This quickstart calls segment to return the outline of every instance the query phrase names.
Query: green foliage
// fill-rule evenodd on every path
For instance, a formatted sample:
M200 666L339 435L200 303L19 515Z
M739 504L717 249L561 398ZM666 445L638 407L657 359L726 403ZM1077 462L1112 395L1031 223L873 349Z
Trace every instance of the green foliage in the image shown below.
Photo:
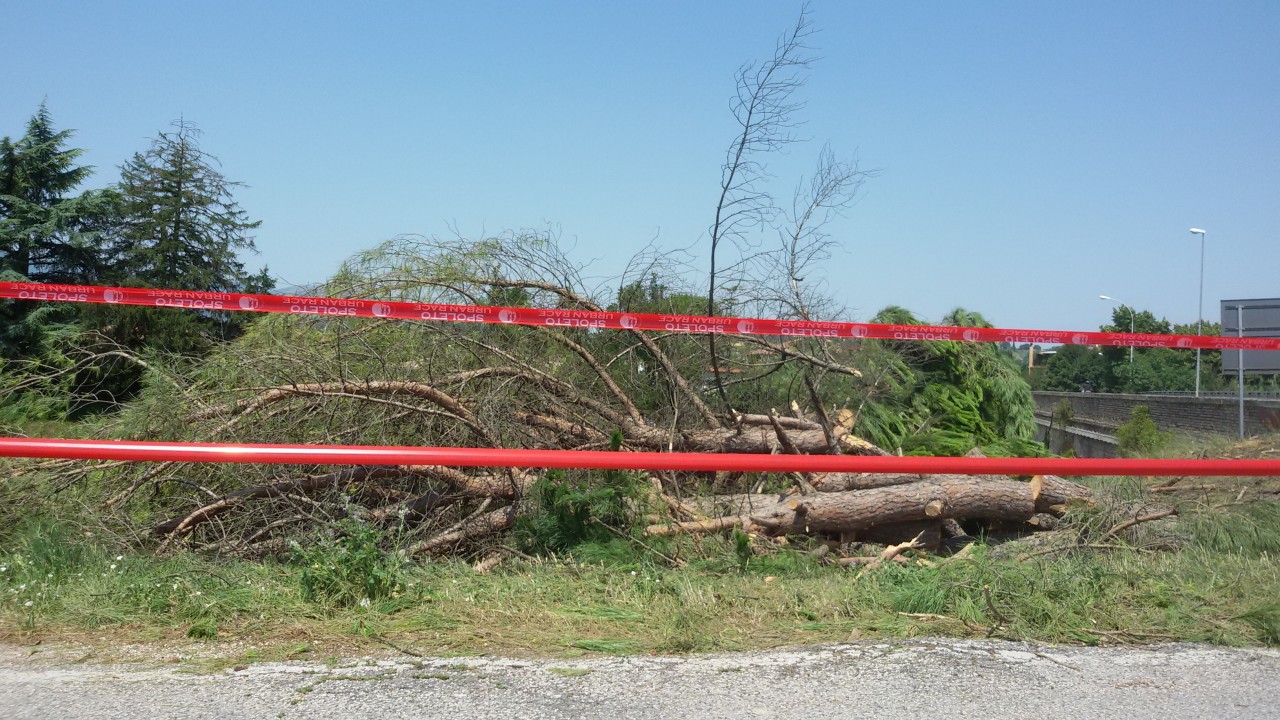
M1165 348L1150 348L1136 354L1132 363L1125 360L1115 362L1112 367L1109 387L1113 392L1128 393L1141 393L1170 390L1192 390L1195 385L1195 352Z
M1199 513L1186 520L1191 526L1193 539L1196 544L1214 552L1238 554L1245 557L1280 556L1280 501L1266 501L1230 508L1214 513Z
M35 282L72 283L94 282L102 276L109 263L103 246L117 215L118 199L113 191L88 191L77 196L68 195L92 174L92 168L75 164L84 151L64 147L74 133L70 130L56 131L47 106L43 102L28 123L25 135L14 143L5 138L0 144L0 265Z
M1159 391L1187 391L1195 388L1195 352L1166 348L1140 348L1083 346L1067 345L1059 348L1036 374L1034 379L1035 389L1074 392L1087 385L1095 392L1140 393ZM1197 324L1177 325L1164 318L1158 318L1149 311L1138 311L1126 305L1113 309L1112 323L1099 328L1105 332L1129 333L1132 326L1137 333L1164 335L1173 334L1197 334ZM1227 387L1221 371L1221 351L1206 350L1202 354L1202 388L1211 390ZM1220 334L1220 325L1206 322L1201 330L1206 335Z
M1048 450L1043 443L1032 439L1024 438L1004 438L981 446L983 453L989 457L1045 457L1049 455Z
M255 227L230 198L234 184L224 180L195 141L198 132L190 123L180 123L176 133L161 134L148 152L138 154L123 169L119 187L71 194L93 171L76 163L84 151L65 147L74 133L55 129L46 105L42 104L19 141L0 140L0 278L9 281L160 286L197 290L267 292L274 284L265 270L249 276L234 253L254 247L247 232ZM250 316L240 313L214 313L128 307L17 302L0 300L0 359L18 360L7 364L1 384L22 390L0 402L0 419L27 419L116 408L121 400L134 396L141 385L141 366L118 362L86 362L72 369L66 356L75 345L81 359L98 351L157 349L165 352L199 354L209 351L213 340L226 340L241 333ZM37 386L64 399L57 404L32 395Z
M200 640L213 640L217 638L218 634L217 622L210 619L202 619L190 625L185 633L187 637Z
M76 196L70 194L92 174L92 168L75 164L83 150L64 147L74 133L70 130L56 131L47 108L43 103L28 123L25 135L15 143L8 138L0 139L0 280L66 283L92 283L103 279L112 263L106 246L118 213L118 196L111 190L88 191ZM26 359L38 356L48 343L43 331L55 315L57 324L74 322L78 312L74 306L61 304L55 312L42 312L39 318L31 317L42 309L32 302L0 301L0 359Z
M1151 455L1169 443L1173 434L1161 432L1150 415L1148 407L1144 405L1137 405L1132 408L1129 420L1116 430L1117 448L1121 454L1134 456Z
M1110 366L1094 347L1078 345L1062 345L1035 374L1035 385L1038 390L1077 392L1087 385L1097 391L1105 390Z
M740 570L745 571L749 564L751 559L754 554L751 545L750 537L748 534L741 532L738 528L734 528L731 537L735 555L738 561Z
M962 455L975 447L998 445L1003 452L1043 453L1032 441L1035 432L1032 395L1017 366L1004 357L998 348L988 343L932 342L889 342L879 343L890 353L877 359L874 377L882 386L879 395L860 409L856 431L885 448L901 447L905 453L920 455ZM903 307L888 307L875 317L874 322L909 325L922 323ZM982 315L957 308L943 322L960 326L989 327Z
M124 263L131 277L146 283L167 284L181 277L183 289L210 291L235 292L245 285L247 278L243 265L234 257L237 250L255 250L251 231L261 224L250 220L232 197L232 190L241 184L229 181L213 167L217 160L199 147L199 129L192 123L182 120L174 122L175 131L159 133L148 150L137 154L122 168L120 191L128 220L123 235L128 248Z
M385 552L381 546L382 533L366 524L353 520L337 523L332 535L294 548L293 564L301 569L299 580L303 598L308 601L324 603L338 607L368 606L372 602L389 598L404 589L408 561L402 550Z
M616 302L609 305L609 309L616 311L689 315L704 315L707 310L707 299L705 295L677 292L658 280L658 275L652 274L647 283L637 280L623 286L619 289ZM715 314L725 313L725 309L718 303L714 306Z
M629 472L607 471L602 473L581 471L575 472L549 471L535 482L528 496L529 509L516 521L515 536L518 544L529 553L580 553L597 561L630 559L623 552L624 546L617 544L618 534L631 527L631 512L627 504L640 497L641 484L638 475Z
M120 194L124 219L121 235L121 270L128 284L149 287L170 287L177 283L184 290L263 293L275 286L265 268L251 276L237 257L237 251L256 251L251 233L261 222L251 221L234 200L233 190L241 184L227 180L215 167L218 160L199 147L199 129L188 121L176 121L172 132L158 134L147 151L137 154L121 168ZM239 335L251 317L243 313L210 312L180 313L165 309L105 307L95 308L94 325L100 328L109 328L112 339L131 348L146 346L173 352L205 351L211 338L226 340Z
M1261 640L1266 643L1273 646L1280 646L1280 602L1270 602L1258 606L1238 616L1256 629Z

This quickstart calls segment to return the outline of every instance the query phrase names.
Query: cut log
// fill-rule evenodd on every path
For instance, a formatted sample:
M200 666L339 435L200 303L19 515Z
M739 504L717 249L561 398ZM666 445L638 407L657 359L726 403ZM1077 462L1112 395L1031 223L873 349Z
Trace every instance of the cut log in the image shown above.
M963 477L931 482L835 493L821 493L789 500L751 513L751 521L779 533L840 532L858 531L881 525L930 519L929 510L931 503L941 503L941 512L935 517L964 518L1026 522L1036 513L1030 485L1024 482Z
M992 482L1010 482L1008 477L988 475L973 476L950 474L926 475L916 474L862 473L814 473L811 485L820 492L841 492L925 482L941 483L962 482L975 479ZM1092 494L1087 486L1054 475L1034 476L1029 485L1032 489L1037 511L1060 514L1069 505L1079 502L1091 502Z
M1056 529L1061 521L1054 515L1046 513L1036 513L1028 522L1034 529L1046 531Z
M851 490L907 484L925 481L938 477L919 474L859 473L832 473L814 473L811 483L814 488L820 492L841 492Z
M1090 489L1085 485L1053 475L1036 475L1031 482L1037 512L1059 514L1066 508L1075 503L1092 503L1092 494Z

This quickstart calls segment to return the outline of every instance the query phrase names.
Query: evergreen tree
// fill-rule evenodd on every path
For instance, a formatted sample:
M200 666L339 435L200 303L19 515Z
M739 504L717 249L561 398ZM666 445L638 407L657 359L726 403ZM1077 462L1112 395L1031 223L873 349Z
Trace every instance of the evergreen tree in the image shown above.
M124 263L133 281L157 287L176 287L188 290L239 292L252 283L236 254L238 250L256 251L251 233L261 222L251 221L235 201L231 191L242 184L229 181L216 169L217 159L202 150L199 143L200 130L192 123L181 120L173 122L174 131L160 133L146 152L136 154L122 169L120 186L125 216L122 238L125 244Z
M118 198L113 190L88 191L74 196L67 195L88 178L93 168L75 164L83 150L65 148L73 131L56 131L47 107L43 102L28 124L25 135L15 143L8 136L0 140L0 279L11 281L33 280L38 282L91 283L101 282L110 263L106 248L117 216ZM0 358L28 358L45 353L49 333L64 330L77 320L81 309L65 305L39 306L31 302L0 301Z
M232 191L241 184L227 180L217 168L218 160L201 149L199 142L200 130L192 123L182 120L173 122L173 131L160 133L145 152L138 153L121 168L120 193L123 217L119 235L122 282L130 285L219 292L268 292L274 285L265 268L250 276L237 256L237 250L256 250L251 232L261 224L250 220L234 200ZM203 353L211 339L227 340L239 335L248 319L244 314L177 311L119 307L89 309L93 324L114 341L133 348L147 347L181 353Z
M0 266L36 282L91 283L99 281L108 262L104 248L114 222L117 206L115 192L108 190L88 191L76 196L67 195L92 175L92 167L75 164L83 150L64 147L74 131L55 129L46 105L42 103L37 112L29 121L26 133L16 144L5 138L0 145Z

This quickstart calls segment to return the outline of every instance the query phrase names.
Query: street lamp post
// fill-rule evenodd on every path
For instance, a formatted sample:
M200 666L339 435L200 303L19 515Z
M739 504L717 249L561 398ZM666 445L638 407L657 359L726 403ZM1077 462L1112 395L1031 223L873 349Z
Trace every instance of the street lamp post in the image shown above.
M1197 336L1202 335L1203 309L1204 268L1205 252L1205 229L1192 227L1189 231L1193 234L1199 234L1201 241L1201 252L1199 298L1198 320L1197 327ZM1196 362L1195 396L1200 398L1201 378L1201 349L1197 347Z
M1131 307L1127 306L1124 302L1115 298L1105 295L1100 295L1099 298L1107 301L1114 302L1130 310L1131 322L1131 335L1135 333L1135 310ZM1134 359L1134 346L1130 344L1129 363L1132 364Z

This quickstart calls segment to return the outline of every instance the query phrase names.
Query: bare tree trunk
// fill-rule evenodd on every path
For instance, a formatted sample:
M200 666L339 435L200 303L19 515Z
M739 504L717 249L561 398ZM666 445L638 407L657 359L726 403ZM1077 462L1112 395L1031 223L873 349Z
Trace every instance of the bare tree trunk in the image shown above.
M854 532L881 525L951 518L966 518L1025 522L1035 514L1035 501L1030 484L1011 480L993 481L965 477L834 493L823 493L793 498L769 508L757 510L751 514L751 521L779 533L798 533L821 532L841 533Z

